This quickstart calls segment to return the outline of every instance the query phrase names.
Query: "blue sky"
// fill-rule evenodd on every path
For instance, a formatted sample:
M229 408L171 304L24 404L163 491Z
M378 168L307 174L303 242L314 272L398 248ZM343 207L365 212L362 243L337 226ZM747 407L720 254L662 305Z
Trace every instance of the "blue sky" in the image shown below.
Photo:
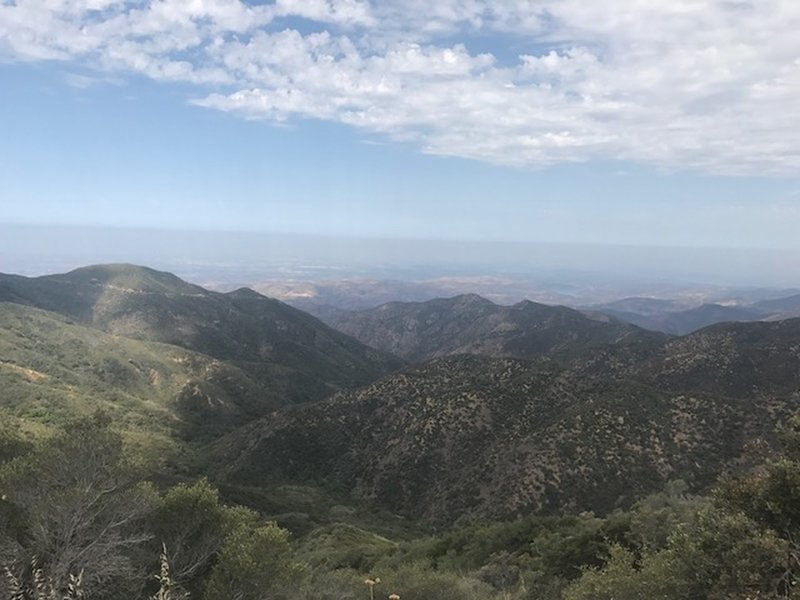
M800 5L778 0L739 3L676 1L664 7L610 0L591 5L570 0L497 3L451 0L436 3L344 0L247 4L235 0L151 1L72 0L0 2L0 222L304 233L350 236L694 246L800 248L800 40Z

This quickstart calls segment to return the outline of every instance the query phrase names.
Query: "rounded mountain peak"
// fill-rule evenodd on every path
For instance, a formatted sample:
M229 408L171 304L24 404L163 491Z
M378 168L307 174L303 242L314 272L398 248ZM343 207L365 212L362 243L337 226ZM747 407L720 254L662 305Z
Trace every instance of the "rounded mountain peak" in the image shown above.
M94 285L113 286L136 291L147 292L193 294L206 294L203 288L189 283L170 273L126 263L109 264L95 265L79 268L62 275L46 276L49 279L72 283L76 285Z

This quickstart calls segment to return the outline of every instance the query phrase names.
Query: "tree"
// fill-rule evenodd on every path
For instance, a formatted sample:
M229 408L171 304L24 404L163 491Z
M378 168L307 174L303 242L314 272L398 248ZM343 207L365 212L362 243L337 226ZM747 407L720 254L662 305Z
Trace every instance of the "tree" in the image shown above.
M287 584L300 577L303 572L302 567L293 561L288 532L272 522L254 529L238 527L227 536L217 562L212 572L206 589L205 600L261 600L265 598L278 597L282 588Z
M18 540L21 550L17 563L20 572L36 557L49 585L56 589L65 589L69 584L71 575L83 572L85 596L102 595L134 580L136 573L130 552L150 537L144 526L145 517L152 511L157 496L149 486L137 482L134 471L124 460L122 438L112 429L108 416L98 414L74 422L57 433L34 451L7 464L0 474L0 486L8 502L23 518Z
M33 449L33 444L22 435L17 428L12 425L9 415L0 412L0 465L20 456L27 454Z
M170 489L163 497L154 516L153 531L157 540L165 545L173 583L194 592L198 591L198 582L207 575L224 544L226 536L237 529L254 529L257 525L257 515L253 511L240 507L229 507L220 502L218 491L204 479L190 485L181 484Z
M22 522L20 511L8 500L7 494L3 493L0 486L0 565L4 565L14 560L19 550L18 540L21 534L20 529ZM23 438L16 428L12 427L8 421L0 421L0 467L11 460L24 455L32 450L32 444ZM0 419L5 418L7 415L0 415Z
M641 550L639 554L620 547L614 547L604 568L589 569L563 596L568 600L647 598L679 598L719 600L798 598L797 579L800 572L800 421L796 418L780 431L784 449L781 455L767 460L746 474L722 478L712 496L712 502L698 505L694 514L683 513L683 522L674 526L665 545L636 544ZM636 510L640 515L639 522L647 525L647 510L661 511L657 504L639 503ZM659 531L648 526L637 531Z

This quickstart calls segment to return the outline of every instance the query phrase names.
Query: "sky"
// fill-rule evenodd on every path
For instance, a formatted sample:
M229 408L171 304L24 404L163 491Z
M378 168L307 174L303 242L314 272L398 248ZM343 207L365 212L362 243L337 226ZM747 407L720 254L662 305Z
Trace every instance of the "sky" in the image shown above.
M800 251L800 6L796 0L498 0L278 0L274 2L227 0L0 0L0 223L261 232L378 238L782 249L796 257Z

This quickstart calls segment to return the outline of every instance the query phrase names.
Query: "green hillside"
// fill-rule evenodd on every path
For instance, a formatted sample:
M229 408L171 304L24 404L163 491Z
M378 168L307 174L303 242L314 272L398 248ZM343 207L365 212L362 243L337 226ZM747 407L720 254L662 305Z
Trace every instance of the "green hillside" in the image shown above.
M168 446L176 451L180 440L200 440L226 432L278 406L280 398L262 394L260 385L242 370L209 357L173 346L130 339L79 325L60 315L12 303L0 303L0 407L6 414L44 428L58 426L75 416L90 414L99 409L109 414L117 425L139 441L144 452L155 451Z
M249 290L241 290L227 294L212 292L185 282L171 274L131 265L103 265L78 269L66 274L34 278L0 275L0 301L27 305L59 313L83 324L120 336L175 345L211 356L246 371L260 387L263 395L284 404L319 399L334 391L366 384L401 365L398 359L367 347L353 339L330 328L303 312Z

